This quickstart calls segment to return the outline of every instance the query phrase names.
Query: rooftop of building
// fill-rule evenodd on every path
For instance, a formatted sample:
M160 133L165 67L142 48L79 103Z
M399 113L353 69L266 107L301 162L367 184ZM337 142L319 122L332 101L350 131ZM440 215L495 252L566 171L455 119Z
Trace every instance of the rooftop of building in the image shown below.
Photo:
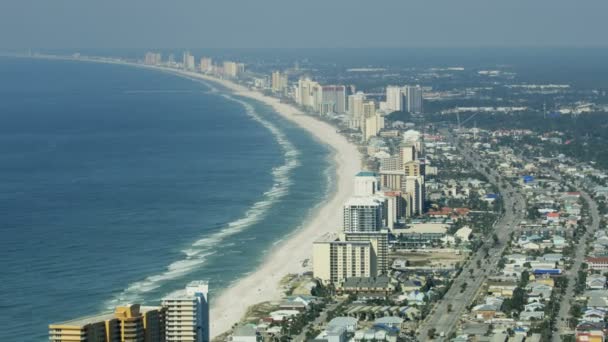
M361 171L355 175L357 176L355 177L375 177L378 175L374 172L370 171Z
M126 310L136 310L133 315L142 315L150 311L156 310L160 310L162 308L158 306L141 306L137 304L128 304L124 305L117 306L114 312L109 312L75 318L67 321L56 323L52 323L51 326L62 326L83 327L87 325L102 322L116 318L117 318L117 314L120 315L119 311L123 312Z
M80 327L84 327L91 324L108 321L115 318L114 312L105 313L81 317L66 321L62 322L54 323L50 324L50 326L63 326Z
M324 243L333 242L338 240L338 234L334 233L327 233L323 235L316 240L315 239L315 243Z
M355 277L347 278L344 283L343 287L346 288L386 288L390 283L390 278L386 276L380 276L376 277Z
M359 322L358 321L357 319L353 317L340 316L332 319L328 324L328 326L344 326L355 325Z
M401 229L395 229L394 232L397 235L401 234L424 233L445 234L449 228L449 224L439 223L416 223L410 224L407 228Z
M378 199L377 197L369 196L370 197L367 196L363 197L351 197L346 201L345 206L380 206L381 204Z

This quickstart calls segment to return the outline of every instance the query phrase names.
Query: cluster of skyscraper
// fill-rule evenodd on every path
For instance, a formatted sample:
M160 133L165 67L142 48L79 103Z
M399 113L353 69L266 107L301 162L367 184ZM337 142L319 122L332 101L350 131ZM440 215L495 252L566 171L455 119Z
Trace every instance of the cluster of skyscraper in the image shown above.
M156 66L165 66L175 68L179 68L187 71L211 74L222 77L237 78L245 72L245 64L231 61L223 61L222 64L213 64L213 60L208 57L201 57L197 65L195 56L186 50L183 54L181 63L176 62L174 54L169 55L167 61L163 61L161 53L155 52L149 52L145 54L144 60L144 64Z
M423 91L420 86L406 86L402 87L396 86L388 86L386 89L386 100L380 107L390 112L399 111L406 111L415 114L421 114L423 110L423 98L422 100Z
M361 92L354 93L354 87L349 87L342 85L322 85L308 78L301 78L296 87L294 97L297 104L321 115L332 115L342 116L349 128L356 130L360 130L365 141L369 140L372 136L376 136L384 127L384 113L378 112L374 101L367 100L365 94Z
M161 306L151 307L130 304L117 307L113 313L109 313L79 318L61 323L49 324L49 341L54 342L154 342L210 342L209 323L208 283L203 281L196 281L187 285L185 289L177 292L163 299Z
M354 196L345 202L343 209L343 226L338 234L327 234L315 242L313 248L313 268L314 276L326 283L332 283L338 286L347 279L353 277L373 277L388 273L388 236L406 217L423 214L424 204L424 162L419 159L423 145L418 132L409 130L405 135L394 168L390 170L382 170L379 174L372 172L361 172L356 175L354 183Z
M292 98L300 106L307 110L323 116L330 116L341 119L350 129L360 131L363 141L367 142L385 128L384 116L396 111L405 111L415 114L421 114L423 110L423 89L419 86L387 86L385 101L377 102L367 97L362 91L356 92L354 86L338 85L322 85L308 77L300 77L296 84L291 87L288 72L274 71L271 75L260 78L254 78L254 86L259 89L271 90L275 95ZM176 62L174 56L170 55L166 62L162 62L162 55L157 52L148 52L145 56L144 63L149 65L164 66L230 78L239 78L245 71L245 64L229 61L224 61L220 64L214 64L212 58L202 57L197 66L195 58L190 52L185 51L181 63Z

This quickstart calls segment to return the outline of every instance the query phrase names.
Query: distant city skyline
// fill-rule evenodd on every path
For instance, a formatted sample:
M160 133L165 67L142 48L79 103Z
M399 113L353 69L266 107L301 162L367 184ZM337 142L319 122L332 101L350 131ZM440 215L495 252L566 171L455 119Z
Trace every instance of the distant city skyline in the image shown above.
M270 0L260 2L238 1L203 1L185 0L174 2L151 0L88 2L70 0L42 1L5 0L0 3L0 49L35 48L204 48L351 47L463 47L570 46L575 47L608 46L604 34L608 29L604 16L608 9L608 2L599 0L577 2L564 0L460 1L416 1L382 0L372 4L368 2L339 0L328 2L309 0L305 5L286 1Z

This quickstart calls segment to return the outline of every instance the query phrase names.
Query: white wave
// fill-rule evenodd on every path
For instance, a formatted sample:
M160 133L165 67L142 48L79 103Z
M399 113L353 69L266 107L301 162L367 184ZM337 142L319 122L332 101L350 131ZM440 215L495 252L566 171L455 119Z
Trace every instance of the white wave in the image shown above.
M167 266L166 270L159 274L153 275L131 284L119 294L105 304L107 308L114 308L117 304L141 301L146 293L150 292L173 280L183 277L201 267L207 260L208 256L215 254L214 250L227 238L245 230L262 219L277 201L289 193L289 186L293 183L289 177L292 170L299 165L299 152L282 131L277 128L273 123L259 115L251 104L226 94L222 94L226 99L240 103L245 108L248 115L269 130L282 149L284 160L284 165L273 168L272 173L274 179L272 187L263 194L263 198L251 206L241 218L229 223L217 232L196 241L182 251L184 258L174 262ZM217 89L209 85L212 92L217 92ZM228 243L229 246L235 243Z

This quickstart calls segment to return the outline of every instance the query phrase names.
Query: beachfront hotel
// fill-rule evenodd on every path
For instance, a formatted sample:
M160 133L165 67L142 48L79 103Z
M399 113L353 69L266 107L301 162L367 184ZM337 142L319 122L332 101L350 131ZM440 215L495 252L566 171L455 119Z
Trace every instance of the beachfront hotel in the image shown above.
M329 233L316 240L313 245L313 276L325 283L340 283L349 278L356 277L374 277L388 273L388 230L382 230L377 232L350 233L334 234Z
M113 313L102 314L93 316L83 317L68 321L49 325L49 341L55 342L165 342L165 309L161 307L156 307L140 306L138 303L124 306L118 306Z
M351 277L370 277L375 271L375 262L372 251L372 246L370 241L341 241L337 234L327 234L313 243L313 276L325 283L337 283Z
M166 297L162 300L162 304L166 309L166 342L210 342L209 316L208 283L205 281L195 281L188 284L184 290L181 290Z
M209 316L208 285L207 281L195 281L188 284L185 289L172 294L164 298L160 307L144 306L137 304L132 304L116 307L114 312L79 318L64 322L49 324L49 341L54 342L168 342L174 341L187 342L209 342Z

